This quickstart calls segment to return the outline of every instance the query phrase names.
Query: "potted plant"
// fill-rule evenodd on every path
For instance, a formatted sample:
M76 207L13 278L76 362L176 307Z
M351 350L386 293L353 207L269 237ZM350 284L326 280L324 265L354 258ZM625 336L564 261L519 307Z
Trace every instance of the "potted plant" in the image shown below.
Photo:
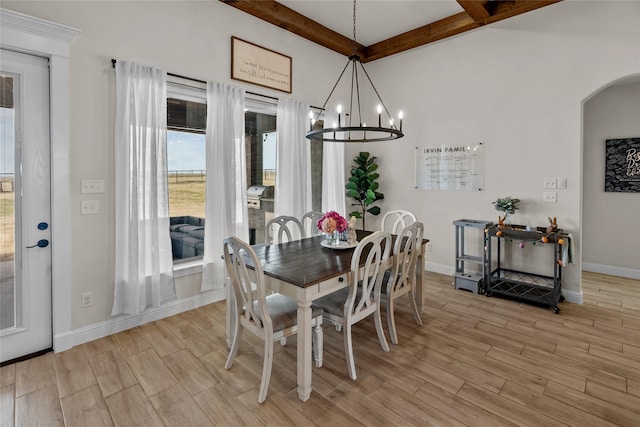
M376 202L383 199L384 195L378 191L379 185L376 180L380 177L377 172L378 166L375 161L377 157L371 156L369 152L361 152L355 157L351 171L351 175L346 186L346 196L353 198L356 202L351 206L359 206L359 210L351 212L350 215L362 219L363 225L363 229L365 229L365 216L367 212L377 216L380 214L380 208L372 205Z
M520 199L508 196L504 198L498 198L493 204L496 210L504 213L504 217L499 217L499 224L510 225L510 215L514 214L518 208L518 204L520 201Z

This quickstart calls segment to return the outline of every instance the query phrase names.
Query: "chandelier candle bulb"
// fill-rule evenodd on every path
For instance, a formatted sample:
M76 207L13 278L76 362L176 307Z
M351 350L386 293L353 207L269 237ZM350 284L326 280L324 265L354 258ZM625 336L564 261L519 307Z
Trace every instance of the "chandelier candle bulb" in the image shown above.
M378 118L378 127L381 127L381 115L382 109L381 105L379 105L377 106Z
M403 117L403 113L402 109L399 113L400 127L400 131L402 131L402 123Z
M338 127L341 127L341 119L342 107L340 104L337 106L338 120Z

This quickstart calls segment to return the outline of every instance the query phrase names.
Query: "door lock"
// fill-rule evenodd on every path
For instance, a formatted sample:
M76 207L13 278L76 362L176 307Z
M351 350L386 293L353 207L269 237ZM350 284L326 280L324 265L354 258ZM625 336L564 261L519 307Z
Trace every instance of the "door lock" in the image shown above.
M49 241L45 239L40 239L36 244L31 246L27 246L26 248L33 248L37 247L44 248L48 246L49 245Z

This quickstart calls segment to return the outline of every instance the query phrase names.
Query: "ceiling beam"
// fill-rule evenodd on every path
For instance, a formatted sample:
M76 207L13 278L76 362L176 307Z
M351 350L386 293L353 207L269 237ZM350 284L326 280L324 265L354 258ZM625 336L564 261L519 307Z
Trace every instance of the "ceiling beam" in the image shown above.
M464 10L474 21L482 23L486 19L490 17L491 15L489 10L487 4L490 3L488 0L484 1L470 0L457 0L457 2Z
M343 55L348 56L354 54L354 44L353 40L340 34L301 14L275 1L267 0L219 0L224 3L295 34ZM355 47L355 53L362 57L364 54L364 46L356 42Z
M366 47L352 40L336 32L273 0L219 0L224 3L343 55L349 56L355 53L360 56L361 62L369 62L440 40L486 25L562 1L560 0L456 0L465 11L390 38Z
M489 2L480 2L474 6L469 6L465 3L475 3L461 0L460 2L462 7L468 6L474 16L482 18L479 21L466 11L457 14L376 43L365 48L365 54L361 62L369 62L462 33L484 25L505 19L562 1L563 0L497 0ZM479 8L480 4L485 5L483 13ZM485 12L490 16L485 17Z
M368 62L405 51L420 46L477 28L481 25L472 18L465 11L457 14L426 25L371 45L365 48L365 55L361 62Z

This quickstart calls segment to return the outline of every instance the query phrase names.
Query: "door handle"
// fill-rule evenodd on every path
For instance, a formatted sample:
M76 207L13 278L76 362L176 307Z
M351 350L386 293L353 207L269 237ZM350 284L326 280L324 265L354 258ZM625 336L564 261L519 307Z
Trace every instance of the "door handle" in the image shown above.
M45 239L40 239L36 244L31 246L27 246L26 248L33 248L37 247L44 248L48 246L49 245L49 241Z

